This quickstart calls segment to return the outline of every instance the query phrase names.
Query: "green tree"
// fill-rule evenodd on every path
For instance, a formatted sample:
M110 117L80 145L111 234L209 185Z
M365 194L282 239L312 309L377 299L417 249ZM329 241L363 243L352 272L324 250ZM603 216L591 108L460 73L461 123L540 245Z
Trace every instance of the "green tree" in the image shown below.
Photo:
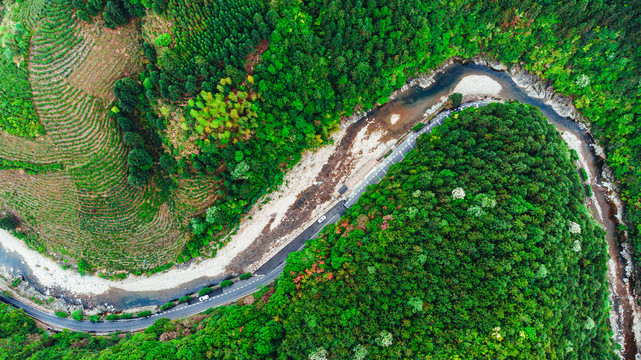
M452 93L448 98L448 99L450 102L452 108L456 108L459 107L462 101L462 94L460 93Z
M104 23L107 28L115 29L118 26L127 23L129 16L127 12L124 8L120 0L110 1L105 4L103 15L104 19Z
M143 90L137 81L129 78L124 78L116 81L114 88L114 92L119 101L120 108L127 112L133 111L137 105L139 100L138 99Z

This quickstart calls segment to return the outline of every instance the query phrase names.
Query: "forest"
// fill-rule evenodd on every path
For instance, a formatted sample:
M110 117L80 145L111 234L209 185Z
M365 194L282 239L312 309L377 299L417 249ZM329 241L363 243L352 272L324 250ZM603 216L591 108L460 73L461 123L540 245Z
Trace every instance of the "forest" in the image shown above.
M467 111L420 140L420 145L377 186L373 186L337 225L331 225L302 251L290 255L285 271L273 289L266 288L244 303L210 310L204 316L172 322L160 321L142 333L104 338L72 333L47 334L22 313L0 304L0 358L68 359L209 358L346 358L515 358L614 359L607 316L606 254L603 234L583 207L583 191L571 155L558 135L533 108L514 104ZM430 71L450 58L491 57L509 66L519 65L550 82L558 92L570 95L602 145L618 181L629 235L639 260L641 254L641 128L637 126L641 112L640 60L641 5L638 1L496 2L434 2L403 0L383 4L375 0L232 1L132 0L72 0L78 18L114 28L130 22L164 19L172 25L143 42L145 70L115 83L116 102L109 113L119 126L128 151L129 185L144 188L156 174L173 187L181 179L209 176L216 185L217 201L189 224L194 236L179 257L180 261L212 252L258 199L282 182L283 175L304 153L327 143L342 118L383 103L412 76ZM13 52L0 58L0 69L16 88L0 88L0 129L20 136L35 137L38 130L26 68L17 66L29 35L16 24L0 30ZM22 164L3 161L6 169ZM37 167L32 172L54 169Z
M124 115L149 124L159 135L145 148L156 165L135 176L142 167L131 165L132 185L143 186L155 170L169 177L213 176L219 196L207 215L192 220L193 237L178 260L209 253L201 248L222 245L218 242L233 228L256 200L282 182L283 172L299 160L302 152L324 145L342 117L351 115L356 108L368 109L386 102L393 90L400 88L410 76L429 71L451 57L471 58L479 55L494 58L509 66L519 65L549 81L560 92L571 96L605 148L608 160L615 172L626 208L625 214L632 243L641 250L638 234L641 226L641 131L636 124L641 113L640 56L641 3L631 2L572 1L561 4L524 1L483 3L464 1L446 4L408 0L382 4L374 0L328 1L324 0L265 2L205 2L202 6L176 0L143 1L149 16L167 18L174 26L143 44L148 68L136 79L139 84ZM236 120L216 123L202 121L203 95L227 104L226 114ZM118 5L128 18L135 18L140 11L138 2L121 0L105 2ZM251 118L231 111L249 109ZM105 1L91 0L86 4Z
M206 359L287 359L363 359L418 358L441 359L615 359L609 328L604 234L583 205L584 190L575 164L576 160L557 132L534 107L517 104L494 104L455 115L428 135L419 138L417 147L400 163L393 166L381 183L372 186L338 223L326 227L318 238L308 241L304 249L290 255L284 271L273 288L266 288L234 305L209 310L205 315L174 321L160 320L140 334L106 338L70 333L47 335L22 313L0 305L1 324L16 324L9 330L0 327L0 352L9 358L40 359Z
M29 73L26 65L29 52L31 34L21 21L25 20L22 16L14 11L10 11L0 2L0 76L3 80L0 84L0 131L23 137L31 138L44 134L44 129L40 124L32 100L32 90L29 81Z

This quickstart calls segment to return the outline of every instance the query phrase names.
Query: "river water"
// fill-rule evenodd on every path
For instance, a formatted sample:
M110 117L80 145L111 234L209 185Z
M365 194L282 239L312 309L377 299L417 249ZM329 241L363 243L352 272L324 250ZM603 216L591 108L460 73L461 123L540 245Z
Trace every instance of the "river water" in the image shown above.
M637 357L640 335L641 313L632 292L629 278L632 266L630 256L624 252L617 229L619 210L611 196L615 196L607 179L602 178L604 159L598 156L594 139L583 126L569 118L559 115L550 104L541 99L532 97L514 82L509 74L503 71L497 71L483 65L454 63L435 76L431 85L424 88L418 85L413 86L399 94L394 100L377 110L377 115L386 118L392 114L401 114L401 118L409 124L414 123L432 107L442 102L443 98L449 95L464 77L474 75L487 76L499 83L503 87L497 98L517 101L538 107L551 124L560 132L570 147L577 151L580 157L579 165L587 171L590 185L594 194L591 198L586 199L586 204L595 219L605 231L609 257L607 274L612 305L610 316L610 322L614 335L614 339L622 348L619 354L622 359L640 359L641 355Z
M463 78L472 75L478 75L490 77L502 86L499 98L518 101L538 107L544 116L560 131L566 133L565 139L574 138L573 146L581 156L581 164L590 175L590 184L595 195L586 202L595 218L607 232L606 237L610 259L608 266L608 275L613 306L610 322L615 333L615 340L622 345L621 356L625 359L633 359L638 350L633 329L635 314L639 313L630 291L625 270L627 260L621 255L617 229L616 208L609 200L607 187L603 186L602 171L603 161L595 152L593 139L584 128L572 120L556 113L553 108L541 99L531 97L513 81L508 73L494 70L484 65L455 63L444 68L434 76L431 85L424 87L417 84L402 91L393 99L380 108L374 109L367 114L370 118L376 117L379 121L386 122L391 136L400 137L416 122L424 118L429 109L441 104ZM115 288L105 293L81 300L86 305L94 306L108 304L117 309L123 309L151 305L159 305L186 294L192 293L207 285L218 283L223 279L199 278L172 289L160 291L138 292L126 292ZM21 260L18 254L6 251L0 244L0 265L12 270L15 275L22 275L39 291L68 297L53 289L42 289L35 279L30 278L31 271ZM399 123L389 123L392 114L400 115Z

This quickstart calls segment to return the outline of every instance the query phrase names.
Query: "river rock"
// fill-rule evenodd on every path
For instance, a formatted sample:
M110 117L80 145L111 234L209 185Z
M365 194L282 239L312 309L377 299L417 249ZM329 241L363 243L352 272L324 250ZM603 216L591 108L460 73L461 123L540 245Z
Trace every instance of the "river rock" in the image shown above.
M496 60L488 58L481 57L477 57L473 59L474 64L480 65L487 66L496 71L504 71L508 69L504 64Z
M84 310L86 316L89 316L101 314L107 311L107 308L102 305L100 305L87 309Z
M123 313L131 313L135 314L144 311L148 311L155 312L159 307L156 305L149 305L151 306L146 306L142 307L132 308L124 310Z

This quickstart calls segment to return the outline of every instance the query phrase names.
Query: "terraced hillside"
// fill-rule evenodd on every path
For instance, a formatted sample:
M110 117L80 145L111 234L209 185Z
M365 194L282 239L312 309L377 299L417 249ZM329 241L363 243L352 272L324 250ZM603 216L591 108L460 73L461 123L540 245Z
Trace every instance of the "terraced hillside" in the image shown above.
M137 270L149 269L173 261L184 245L184 227L189 217L205 208L211 197L207 195L209 186L193 180L176 195L170 193L157 177L147 187L136 189L127 183L127 150L123 144L118 126L106 113L114 99L113 88L115 81L126 76L134 77L141 68L139 42L139 24L134 22L114 30L105 29L98 21L91 24L78 21L67 1L53 0L45 3L43 20L37 23L31 41L29 72L35 108L47 135L48 140L28 142L5 134L0 143L0 158L46 164L59 162L64 170L33 174L17 170L0 171L0 207L17 215L37 236L36 242L50 253L77 259L83 258L99 270L103 268Z

